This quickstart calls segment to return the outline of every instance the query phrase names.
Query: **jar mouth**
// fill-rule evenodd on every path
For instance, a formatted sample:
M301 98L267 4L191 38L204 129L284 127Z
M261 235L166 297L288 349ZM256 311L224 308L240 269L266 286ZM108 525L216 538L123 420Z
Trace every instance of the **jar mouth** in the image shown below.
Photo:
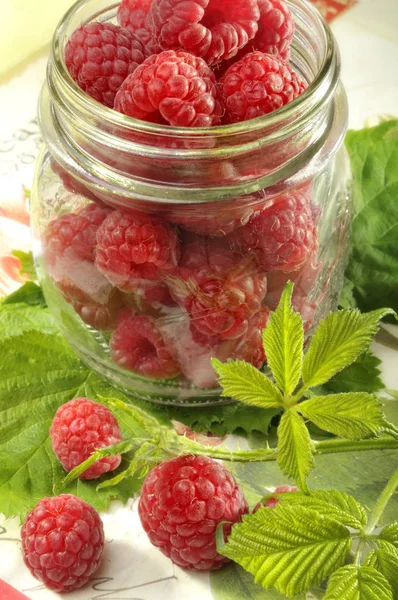
M105 106L83 92L71 76L65 62L65 45L75 28L95 20L110 21L115 18L119 2L109 5L105 0L80 0L67 11L55 30L52 42L51 62L52 74L62 86L62 95L69 96L82 115L96 115L97 119L119 130L152 134L157 136L188 137L222 137L267 130L272 131L295 118L298 114L316 111L319 106L325 102L325 98L335 89L340 69L338 53L330 27L319 11L309 2L301 0L287 0L287 3L295 18L300 20L304 26L309 21L316 26L323 39L323 55L317 72L313 77L305 91L293 101L273 112L250 120L233 124L208 127L178 127L153 123L133 118ZM308 79L308 73L303 76ZM99 6L104 5L103 11Z

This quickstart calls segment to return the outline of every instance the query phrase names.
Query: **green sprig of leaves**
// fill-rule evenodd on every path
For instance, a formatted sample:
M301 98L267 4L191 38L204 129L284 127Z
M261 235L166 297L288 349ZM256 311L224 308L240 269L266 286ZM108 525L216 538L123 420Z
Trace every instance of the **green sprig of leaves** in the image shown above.
M308 491L306 480L314 465L313 454L315 450L305 421L310 421L322 430L349 440L360 440L378 436L384 433L395 436L397 432L395 427L387 422L380 403L374 394L362 392L353 392L324 395L315 395L310 389L324 386L345 368L353 364L359 356L367 351L381 319L387 315L395 314L393 310L388 308L362 314L357 310L342 310L331 313L319 325L305 354L302 316L293 310L291 303L293 285L290 281L283 291L280 302L275 312L271 313L270 320L263 334L264 351L275 382L243 361L229 361L223 364L215 358L212 363L223 389L223 396L231 397L247 405L279 410L282 415L277 431L278 441L278 465L285 474L294 478L301 490Z

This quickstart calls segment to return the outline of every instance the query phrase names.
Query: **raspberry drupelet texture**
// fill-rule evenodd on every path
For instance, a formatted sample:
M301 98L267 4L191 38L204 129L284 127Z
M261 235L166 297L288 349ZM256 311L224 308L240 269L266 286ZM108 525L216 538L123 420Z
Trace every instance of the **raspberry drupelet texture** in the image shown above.
M116 96L114 108L122 113L135 118L174 126L191 127L206 127L219 124L223 113L223 109L219 96L219 89L216 85L215 76L204 60L185 52L166 51L148 58L124 81Z
M250 256L245 257L232 251L228 244L221 240L191 235L183 246L180 264L175 276L168 279L169 288L173 298L189 315L195 328L200 332L208 336L218 335L222 339L235 339L246 333L249 319L259 311L267 288L267 281L264 274L258 272L255 262Z
M82 90L99 102L113 109L115 94L127 76L135 70L145 59L148 53L141 41L127 29L108 23L92 22L74 31L65 48L65 63L72 77Z
M294 71L279 57L256 51L246 55L240 60L229 67L227 71L220 80L226 113L224 118L227 123L234 123L256 118L279 109L295 99L304 91L305 86Z
M267 54L278 55L285 60L289 60L291 42L293 37L295 28L293 19L285 0L258 0L260 12L260 18L258 24L258 31L255 37L250 44L254 50L258 50Z
M131 310L127 309L121 313L118 326L111 338L110 345L114 362L127 369L149 378L158 379L167 379L177 377L180 373L180 367L167 346L164 337L157 327L154 319L147 316L135 316Z
M205 59L209 65L214 65L221 61L232 57L254 37L258 29L258 22L260 15L257 0L236 0L230 3L223 0L153 0L149 15L150 21L155 38L162 49L167 50L175 50L182 49Z
M317 233L309 202L305 194L298 192L292 192L277 198L272 206L268 207L254 216L246 226L240 229L234 234L238 247L256 257L259 266L267 271L281 270L286 272L295 271L303 265L317 244Z
M49 223L43 235L43 252L49 272L54 281L70 290L75 289L78 295L82 294L91 302L102 304L108 303L111 292L111 286L106 278L99 273L94 263L94 253L96 242L96 233L99 227L111 210L107 207L91 203L77 213L68 213L60 216Z
M116 444L121 441L122 435L117 421L113 414L105 407L87 398L78 398L70 401L58 408L50 428L50 435L54 452L66 471L70 471L75 467L90 457L95 450ZM103 458L87 469L79 478L83 479L94 479L117 468L122 458L118 455Z
M154 41L148 19L148 15L152 0L122 0L117 15L118 22L121 26L126 28L140 40L150 54L158 54L161 50L157 43Z
M184 568L195 570L214 570L219 568L228 560L217 553L215 538L217 525L223 521L229 522L224 531L227 536L233 523L240 521L243 514L248 513L248 506L241 490L232 476L223 465L207 457L185 456L165 461L153 469L146 478L142 489L138 510L142 525L149 537L150 541L175 563Z
M22 548L25 563L32 575L42 582L45 586L58 592L68 592L81 587L87 583L99 566L104 547L104 538L103 525L99 515L88 503L71 494L64 494L59 496L48 498L43 498L28 515L21 529Z
M162 279L168 271L176 267L179 256L179 241L175 229L169 224L145 214L116 210L105 219L97 232L96 263L99 270L110 282L126 292L134 292L137 287L143 280L158 281Z
M263 500L257 504L254 508L252 512L254 513L258 511L262 507L270 508L274 508L278 505L279 500L277 496L271 496ZM274 494L278 494L296 492L299 490L296 486L283 485L275 489Z

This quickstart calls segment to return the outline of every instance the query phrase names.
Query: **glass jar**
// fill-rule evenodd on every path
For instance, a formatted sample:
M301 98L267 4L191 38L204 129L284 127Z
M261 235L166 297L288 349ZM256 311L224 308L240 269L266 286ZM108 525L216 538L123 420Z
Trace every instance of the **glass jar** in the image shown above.
M156 402L186 405L221 401L210 357L243 359L260 368L266 366L260 336L287 280L295 281L293 305L303 316L308 337L319 319L336 308L343 281L350 236L350 166L343 142L347 124L347 102L340 76L339 50L327 24L308 0L289 0L296 26L291 59L293 67L308 84L306 91L288 106L262 117L233 125L194 129L170 127L132 119L101 105L78 89L64 65L64 47L73 30L90 20L115 21L117 5L109 7L108 0L89 0L75 4L55 31L48 71L39 106L39 119L45 144L38 162L32 198L36 264L48 305L67 340L84 361L118 386L139 397Z

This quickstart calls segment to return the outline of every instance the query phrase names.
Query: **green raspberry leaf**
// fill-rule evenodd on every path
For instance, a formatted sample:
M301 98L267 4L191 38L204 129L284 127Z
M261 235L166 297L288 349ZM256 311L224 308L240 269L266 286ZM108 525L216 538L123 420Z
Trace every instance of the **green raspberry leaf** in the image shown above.
M360 392L350 392L346 393L314 397L298 405L297 410L306 418L323 430L348 439L357 440L376 436L383 432L386 423L380 403L374 395Z
M323 386L325 391L329 393L356 392L363 392L374 393L386 388L381 378L381 369L380 371L381 360L369 351L362 354L358 358L353 364L345 368L330 380Z
M242 523L234 525L226 545L217 549L220 553L238 563L255 577L255 581L267 589L274 587L280 592L290 596L294 596L320 582L337 568L344 563L352 544L348 529L332 519L304 506L278 506L274 510L263 508L254 514L244 516Z
M380 572L387 580L391 586L394 598L398 598L398 550L393 546L387 542L381 542L378 550L374 550L369 553L366 558L365 565L373 568Z
M341 370L355 361L368 347L378 329L378 324L381 318L389 314L395 314L393 310L386 308L362 315L358 310L343 310L330 313L318 326L304 359L302 377L304 384L308 388L324 384Z
M301 373L303 354L304 331L301 315L293 310L291 303L293 285L290 281L284 288L278 307L275 312L271 313L269 322L263 332L263 343L268 365L273 373L277 384L284 394L292 394L299 382L301 377Z
M328 584L326 593L323 600L393 600L391 587L386 578L374 568L366 566L346 565L335 572L330 578Z
M297 492L280 494L278 497L281 506L290 505L299 505L317 511L320 516L324 515L335 520L345 526L360 530L364 528L367 522L367 516L363 507L351 495L334 490L327 491L319 490L308 495Z
M345 277L351 282L353 296L359 308L365 312L386 306L390 306L398 312L398 241L398 120L391 120L375 127L347 133L346 143L350 156L354 179L354 212L352 230L351 252Z
M278 440L278 452L277 461L280 468L288 477L293 477L300 489L304 491L308 491L306 481L311 469L314 465L310 435L302 417L297 413L295 409L289 409L283 415L277 430Z
M31 331L40 331L47 334L58 334L58 329L48 309L43 309L38 306L29 306L19 303L0 304L0 341L14 336L18 336Z
M14 292L3 299L0 303L2 305L6 305L18 303L23 303L28 305L35 306L41 308L46 308L46 302L42 290L36 283L31 282L27 282Z
M230 397L250 406L255 406L263 408L282 408L283 398L281 393L274 383L265 375L259 371L252 365L243 361L230 361L223 363L216 359L212 359L212 364L214 369L219 376L219 382L223 389L222 396Z
M395 547L398 551L398 521L396 521L383 528L378 537L379 539L389 543Z

